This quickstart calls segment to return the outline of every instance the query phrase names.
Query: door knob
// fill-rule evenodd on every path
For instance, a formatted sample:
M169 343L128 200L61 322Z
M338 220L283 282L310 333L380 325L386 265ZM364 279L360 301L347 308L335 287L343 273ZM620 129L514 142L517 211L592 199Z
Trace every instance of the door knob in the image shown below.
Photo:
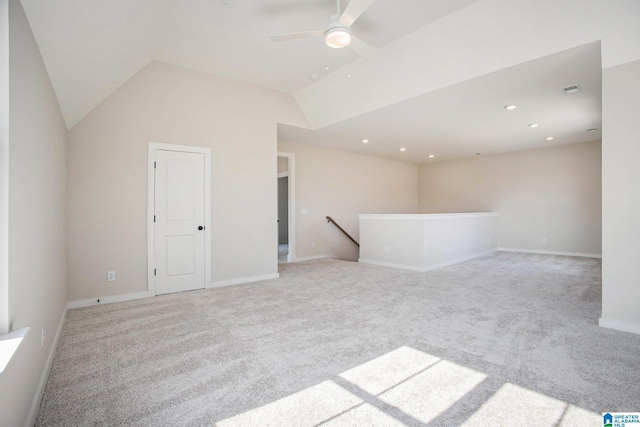
M199 226L198 229L198 230L202 230L205 228L203 226Z

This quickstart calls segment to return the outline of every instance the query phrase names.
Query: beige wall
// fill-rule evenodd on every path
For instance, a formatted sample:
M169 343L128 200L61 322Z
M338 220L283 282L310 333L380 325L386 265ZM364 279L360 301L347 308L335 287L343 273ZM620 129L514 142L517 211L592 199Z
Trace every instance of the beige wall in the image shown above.
M158 62L151 62L70 130L68 153L68 270L71 301L147 291L147 150L149 141L212 147L212 282L247 278L277 273L277 181L277 122L303 126L307 123L291 95L241 82ZM116 270L117 282L107 282L107 270Z
M640 334L640 159L640 134L635 126L640 108L640 60L603 70L603 299L602 320L619 323L606 325L617 329L630 330Z
M0 425L21 426L32 422L44 380L48 372L48 361L53 351L54 337L60 325L67 299L65 268L65 159L66 129L54 92L20 1L9 1L9 210L9 234L8 239L9 261L9 319L12 330L28 326L31 330L0 380ZM41 326L45 327L45 342L41 347ZM6 13L6 3L4 3L2 13Z
M425 213L492 211L500 212L498 243L499 247L514 249L601 255L601 144L597 142L590 143L564 145L551 148L477 157L422 165L419 172L419 212Z
M278 141L278 151L295 153L296 223L296 258L316 257L331 254L341 259L358 260L358 249L332 225L327 223L325 216L330 216L358 241L359 235L358 213L416 213L417 205L417 165L358 154L285 141ZM308 214L302 216L301 209L308 209Z

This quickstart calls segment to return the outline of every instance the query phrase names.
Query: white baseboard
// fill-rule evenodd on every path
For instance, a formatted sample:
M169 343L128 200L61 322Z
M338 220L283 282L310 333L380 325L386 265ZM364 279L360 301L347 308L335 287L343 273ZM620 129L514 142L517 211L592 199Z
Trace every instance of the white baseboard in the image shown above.
M628 332L636 334L640 334L640 324L621 321L619 320L600 318L599 321L599 326L606 328L613 329L625 332Z
M128 301L145 298L153 297L156 295L151 292L148 291L144 292L101 297L97 297L90 299L72 301L68 303L68 309L78 308L111 303ZM245 277L221 281L212 282L206 289L214 288L239 284L280 278L278 273L264 275L247 277Z
M67 304L69 309L99 305L110 303L127 301L152 297L156 295L148 291L147 291L145 292L117 295L112 296L98 297L90 299L80 300L76 301L72 301Z
M25 427L29 427L35 425L39 407L41 402L50 373L59 341L67 315L68 307L65 307L60 321L51 346L39 383L26 420Z
M246 277L233 279L221 281L216 281L211 283L207 288L215 288L219 287L230 286L239 284L250 283L259 281L275 279L279 278L279 273L269 274L256 276Z
M404 264L392 263L374 260L363 258L358 258L358 262L368 264L386 267L395 268L414 271L423 272L423 268L421 267L413 266Z
M446 261L428 266L423 269L424 272L430 271L441 268L453 265L471 260L477 258L494 254L497 250L497 248L493 248L485 251L478 252L465 256Z
M449 260L443 262L422 267L402 264L391 263L368 259L363 258L359 258L358 262L388 267L421 272L426 272L449 266L468 261L480 257L490 255L496 252L496 249L492 249L485 251L479 252L469 255Z
M601 254L578 253L572 252L549 251L539 250L522 249L512 248L507 248L499 247L497 251L508 252L530 253L533 254L553 255L568 256L577 257L598 258L602 258Z
M335 255L330 253L326 253L328 254L323 254L304 257L297 257L292 261L295 262L301 262L317 260L324 259L328 259L335 258Z

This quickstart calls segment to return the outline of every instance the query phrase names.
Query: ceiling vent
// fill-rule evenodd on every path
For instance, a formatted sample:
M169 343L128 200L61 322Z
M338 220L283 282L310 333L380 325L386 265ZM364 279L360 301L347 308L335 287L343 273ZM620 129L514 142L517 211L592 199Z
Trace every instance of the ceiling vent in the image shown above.
M572 85L570 86L564 87L563 90L565 94L572 94L577 92L580 91L580 86L578 85Z

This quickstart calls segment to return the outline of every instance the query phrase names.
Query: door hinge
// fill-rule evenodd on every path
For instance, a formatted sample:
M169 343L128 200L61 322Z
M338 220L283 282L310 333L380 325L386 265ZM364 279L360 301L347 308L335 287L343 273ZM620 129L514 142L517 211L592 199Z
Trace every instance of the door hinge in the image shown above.
M154 161L154 170L157 166L157 163L158 162Z
M156 217L155 214L153 220L155 224L156 221Z
M156 274L157 272L155 268L154 271L154 276L158 275Z

